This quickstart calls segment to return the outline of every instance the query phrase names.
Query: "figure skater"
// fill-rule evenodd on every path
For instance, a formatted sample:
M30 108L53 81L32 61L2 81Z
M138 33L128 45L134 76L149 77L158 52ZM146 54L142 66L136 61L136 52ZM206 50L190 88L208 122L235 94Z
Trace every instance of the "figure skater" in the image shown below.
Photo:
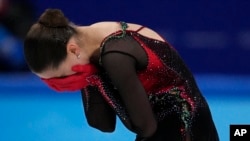
M24 42L24 52L27 63L31 71L43 80L51 88L57 91L81 91L86 118L89 125L104 132L111 132L115 130L116 118L117 115L127 129L136 134L135 141L219 141L218 134L212 118L209 106L200 91L192 74L175 49L163 38L158 33L147 27L137 24L122 22L100 22L85 26L79 26L72 23L66 18L61 10L57 9L47 9L30 29Z

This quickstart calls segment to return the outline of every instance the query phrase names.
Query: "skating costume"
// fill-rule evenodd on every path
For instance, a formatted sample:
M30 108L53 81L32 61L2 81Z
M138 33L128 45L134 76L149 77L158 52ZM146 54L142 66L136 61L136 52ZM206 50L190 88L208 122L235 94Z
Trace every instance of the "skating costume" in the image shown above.
M215 141L219 140L215 126L207 103L198 88L192 74L188 69L176 51L169 43L146 37L138 33L143 27L135 31L127 30L127 24L121 21L121 30L114 33L105 38L101 45L100 62L100 68L102 71L97 75L89 78L91 85L84 89L83 96L85 107L85 111L87 113L92 104L88 102L93 93L102 97L104 102L112 108L109 112L113 111L120 119L129 130L134 131L130 124L132 123L126 105L129 105L129 101L125 101L121 98L120 93L124 93L133 94L133 87L126 87L126 80L120 79L124 73L135 69L137 76L135 79L139 79L141 85L142 85L147 96L158 124L157 130L154 135L146 140L149 141L164 141L168 140L173 141L184 141L188 139L192 141ZM120 67L123 67L122 71L116 68L120 66L113 66L111 62L115 60L119 60L119 55L124 56L128 56L133 59L135 63L132 65L123 66L123 62L121 59ZM122 86L126 88L122 90L118 89ZM140 140L140 136L138 135L136 140ZM119 79L116 81L111 81L115 78ZM105 68L115 67L110 69L105 69ZM128 79L133 79L128 76Z

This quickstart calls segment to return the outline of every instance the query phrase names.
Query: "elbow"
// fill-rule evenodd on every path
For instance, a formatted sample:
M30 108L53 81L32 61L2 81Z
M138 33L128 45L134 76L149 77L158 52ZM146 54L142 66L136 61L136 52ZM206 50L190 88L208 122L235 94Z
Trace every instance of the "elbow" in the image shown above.
M105 132L109 133L114 132L115 128L115 125L108 125L103 123L99 123L94 121L88 121L89 126L99 130L103 132Z
M135 128L135 130L138 135L138 136L143 137L149 137L153 136L157 129L157 122L155 121L153 122L146 123L139 125L138 124Z
M92 127L101 131L101 132L110 133L114 132L115 128L105 127L96 126L90 125Z

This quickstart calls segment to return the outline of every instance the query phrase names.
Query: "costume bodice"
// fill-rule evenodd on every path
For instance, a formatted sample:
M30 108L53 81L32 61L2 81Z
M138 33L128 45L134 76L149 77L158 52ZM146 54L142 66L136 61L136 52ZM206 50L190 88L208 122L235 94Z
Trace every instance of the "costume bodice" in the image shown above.
M115 40L124 38L125 36L129 36L137 42L144 50L147 56L147 64L146 68L137 70L137 74L147 94L153 110L155 114L158 121L160 121L170 114L177 113L183 122L183 128L187 129L191 123L191 121L195 113L196 108L201 105L203 100L197 87L194 79L191 73L185 65L174 48L166 42L165 42L150 38L144 36L135 31L126 30L127 24L121 21L122 30L116 32L111 34L104 39L101 45L101 57L102 55L107 42L111 42ZM99 89L100 94L102 95L107 102L114 110L123 122L124 123L129 122L129 116L116 88L112 84L112 83L105 72L100 73L100 80L95 84ZM100 56L100 66L102 61Z

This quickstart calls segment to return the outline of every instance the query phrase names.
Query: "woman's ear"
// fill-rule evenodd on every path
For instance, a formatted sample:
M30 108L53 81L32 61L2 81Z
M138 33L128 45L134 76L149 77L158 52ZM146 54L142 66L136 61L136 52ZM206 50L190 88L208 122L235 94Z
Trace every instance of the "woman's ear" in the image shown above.
M67 45L67 50L68 54L72 54L76 56L78 59L80 56L80 48L75 42L71 41L69 41Z

